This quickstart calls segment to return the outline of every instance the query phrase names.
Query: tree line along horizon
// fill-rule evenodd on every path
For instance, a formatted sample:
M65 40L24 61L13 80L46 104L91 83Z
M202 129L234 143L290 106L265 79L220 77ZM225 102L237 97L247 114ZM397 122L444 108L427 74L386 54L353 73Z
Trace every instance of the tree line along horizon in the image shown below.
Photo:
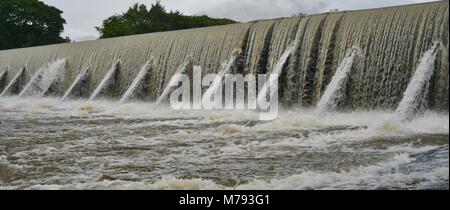
M71 42L70 37L61 37L66 21L62 16L63 11L55 7L47 5L39 0L0 0L0 50L38 46ZM103 21L102 25L94 28L100 33L99 39L158 32L196 28L237 23L236 21L230 19L220 18L211 18L205 15L201 16L187 16L178 11L167 11L159 0L149 8L144 4L133 4L125 13L113 15Z

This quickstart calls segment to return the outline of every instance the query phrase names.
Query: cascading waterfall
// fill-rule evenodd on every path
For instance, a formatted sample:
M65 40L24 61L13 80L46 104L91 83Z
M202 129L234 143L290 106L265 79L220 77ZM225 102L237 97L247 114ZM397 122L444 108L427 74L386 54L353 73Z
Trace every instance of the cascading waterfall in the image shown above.
M404 117L410 117L416 114L423 112L427 105L427 98L429 94L430 81L432 77L433 73L435 69L435 65L436 57L438 49L439 44L434 44L429 50L424 53L408 86L405 92L402 100L397 108L396 113Z
M69 99L72 97L78 97L82 95L83 89L87 82L87 80L89 73L90 66L88 65L86 65L83 69L77 76L64 95L63 94L62 101L64 101Z
M120 63L120 59L113 64L107 73L102 80L93 93L89 99L91 101L96 99L102 95L107 93L111 88L117 81L117 79L116 77L119 70Z
M51 63L45 65L38 70L31 79L19 95L19 97L38 96L44 96L52 85L56 82L63 77L65 65L66 65L66 59L61 59Z
M147 83L147 79L149 75L153 61L153 59L151 59L151 60L144 64L144 65L130 86L123 96L120 101L120 103L124 103L129 101L135 99L146 90Z
M218 91L222 94L220 91L223 84L224 78L225 75L231 73L231 71L234 65L235 65L240 53L239 51L235 51L231 57L227 60L223 62L219 71L216 75L213 81L210 86L205 92L202 97L202 104L211 103L211 97Z
M285 51L281 56L274 68L270 73L269 81L266 82L263 86L258 94L257 101L258 99L258 104L262 104L262 101L264 101L274 93L269 93L269 90L271 90L273 86L277 84L275 81L278 80L279 76L282 74L283 68L292 52L295 48L296 46L295 44L291 44Z
M339 102L342 98L344 94L344 89L347 83L348 78L352 68L354 60L357 51L356 47L348 50L346 57L344 58L342 62L339 66L333 78L327 87L321 99L316 106L315 111L319 113L322 112L335 111L337 108Z
M24 67L20 69L6 87L0 95L0 97L5 96L12 94L18 94L22 88L22 84L24 83L25 77L25 67Z
M171 78L168 85L166 86L164 90L155 103L158 106L163 105L161 104L166 103L170 94L178 84L181 75L187 73L192 67L193 63L192 58L191 56L187 56L184 61L179 67L176 71L175 75L171 77Z

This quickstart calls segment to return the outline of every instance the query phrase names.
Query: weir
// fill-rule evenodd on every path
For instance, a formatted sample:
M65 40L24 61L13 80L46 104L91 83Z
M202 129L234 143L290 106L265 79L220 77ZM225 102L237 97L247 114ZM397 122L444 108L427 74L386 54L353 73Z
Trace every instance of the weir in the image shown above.
M120 64L120 60L117 60L111 67L92 94L89 99L91 101L108 94L111 94L112 90L114 86L118 81L117 72L118 74Z
M179 67L176 71L175 75L171 77L171 78L168 84L165 88L161 95L159 97L155 104L159 106L167 102L170 94L177 87L180 80L180 75L182 74L186 74L191 70L192 72L192 58L191 56L187 56L184 60L184 61Z
M40 96L42 97L51 96L55 96L60 97L63 92L62 91L62 83L63 85L65 67L67 63L64 59L59 61L62 62L58 65L61 65L57 67L58 63L55 64L55 69L51 69L48 71L52 71L54 70L53 74L49 75L47 75L47 81L50 85L48 88L44 89Z
M153 61L153 57L149 62L145 63L144 65L130 86L123 96L120 101L120 103L124 103L129 101L131 100L135 100L137 99L148 91L148 79Z
M356 48L350 49L337 70L332 80L326 89L321 99L318 103L316 107L315 111L319 113L321 112L336 111L338 107L338 103L343 99L345 89L348 78L351 71L356 53Z
M223 87L224 77L226 74L230 74L233 68L236 64L236 62L240 53L239 51L235 51L231 57L227 60L223 62L219 71L212 82L209 87L205 92L202 97L202 104L209 104L213 103L211 101L212 97L214 97L214 101L221 104L222 105L223 100L216 100L215 95L219 95L221 99L223 95Z
M38 96L43 96L48 93L51 87L59 83L59 81L63 76L64 72L64 68L66 64L66 59L61 59L43 66L36 72L28 83L19 95L19 97Z
M25 72L26 68L24 67L22 67L11 80L9 83L0 95L0 97L15 94L19 94L24 85L25 79Z
M140 93L129 85L134 84L144 65L153 57L152 68L147 80L141 84L148 87L136 98L159 103L167 99L170 89L165 91L171 77L178 73L178 66L188 55L192 55L192 65L201 66L203 74L220 73L222 62L231 58L236 48L242 52L237 72L265 74L279 70L280 102L290 105L309 107L321 107L325 96L330 95L331 84L340 73L340 65L347 55L347 50L355 46L359 47L358 55L352 60L351 72L345 80L345 97L340 98L339 109L369 109L396 110L402 100L422 56L435 43L440 43L440 49L435 58L434 74L429 80L430 86L427 101L431 110L448 111L449 101L448 54L449 20L449 1L366 10L329 13L300 17L295 17L186 30L138 35L93 41L0 51L0 69L10 67L4 83L8 83L1 95L17 94L22 88L21 82L30 82L32 77L40 68L56 58L64 58L68 60L60 86L61 92L68 93L79 75L79 71L89 64L89 76L82 85L74 85L83 88L83 94L79 94L82 98L90 96L90 100L106 97L112 100L122 100L127 93ZM284 62L279 61L292 45L296 46L289 54L288 59ZM28 70L21 73L25 65ZM121 60L119 69L117 60ZM263 95L264 89L258 95Z
M271 97L274 93L270 91L273 90L273 86L279 84L274 82L276 81L274 80L278 80L279 76L282 74L283 68L292 52L295 48L295 44L292 44L282 55L272 71L269 73L273 75L271 75L268 80L263 86L259 92L257 97L258 103L256 104L262 104L262 101L266 101L266 97ZM276 91L278 91L278 87L277 86Z
M81 97L83 95L83 91L86 90L85 86L87 85L87 81L89 73L90 66L88 65L87 64L77 76L64 95L63 94L62 101L63 101L67 100L71 98L77 97Z

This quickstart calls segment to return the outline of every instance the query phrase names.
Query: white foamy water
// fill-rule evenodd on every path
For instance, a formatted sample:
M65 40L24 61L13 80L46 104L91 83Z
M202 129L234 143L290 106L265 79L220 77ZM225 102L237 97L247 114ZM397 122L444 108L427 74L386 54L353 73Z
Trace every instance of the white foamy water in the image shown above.
M0 189L7 189L448 189L448 152L449 118L447 113L425 112L422 117L406 121L396 118L396 113L382 111L317 114L312 110L298 109L282 110L278 119L271 121L258 121L258 113L251 111L232 111L172 110L168 108L157 108L155 104L78 100L62 102L58 99L41 98L1 97L0 102Z
M52 85L53 84L63 77L64 73L64 69L66 64L66 59L61 59L51 63L50 63L38 69L31 79L19 95L19 97L40 96L44 96Z

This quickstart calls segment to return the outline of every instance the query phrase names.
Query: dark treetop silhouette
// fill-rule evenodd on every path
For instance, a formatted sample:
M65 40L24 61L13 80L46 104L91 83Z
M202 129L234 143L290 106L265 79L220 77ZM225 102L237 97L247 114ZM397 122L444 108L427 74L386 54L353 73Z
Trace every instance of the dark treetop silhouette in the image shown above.
M62 11L54 7L45 4L37 0L0 0L0 50L45 45L69 42L69 38L63 38L59 35L63 32L66 21L61 17Z
M156 32L177 30L194 28L229 24L236 23L235 21L227 19L214 19L207 16L186 16L178 11L173 11L167 12L162 4L159 1L152 5L149 10L145 5L134 4L128 11L120 15L115 15L104 20L102 26L96 28L100 34L100 38L106 38L140 34Z

